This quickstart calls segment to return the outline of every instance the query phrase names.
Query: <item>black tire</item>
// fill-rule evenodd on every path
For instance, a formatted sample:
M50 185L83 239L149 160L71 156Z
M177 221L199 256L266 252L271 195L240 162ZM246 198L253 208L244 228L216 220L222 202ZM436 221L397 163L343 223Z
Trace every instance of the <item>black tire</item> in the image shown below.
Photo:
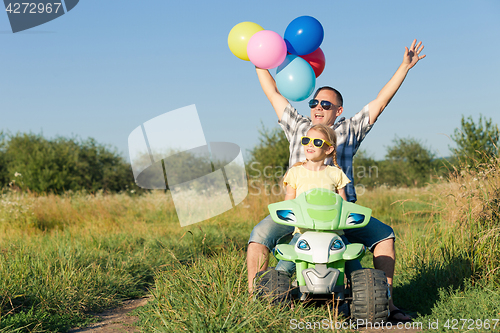
M369 269L361 269L351 273L352 292L351 317L356 320L362 320L366 323L373 323L387 320L389 312L389 298L388 285L385 273L381 270Z
M254 280L254 291L256 299L265 299L274 305L282 304L287 305L290 301L290 276L286 273L275 269L271 267L266 270L257 273Z

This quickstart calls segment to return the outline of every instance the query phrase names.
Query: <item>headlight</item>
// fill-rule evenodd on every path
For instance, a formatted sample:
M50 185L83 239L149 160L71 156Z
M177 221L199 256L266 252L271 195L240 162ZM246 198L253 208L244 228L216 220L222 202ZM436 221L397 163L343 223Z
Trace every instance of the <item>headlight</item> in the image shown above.
M330 248L330 250L334 251L335 250L339 250L343 248L344 246L343 242L340 239L336 239L332 244Z
M298 248L302 250L310 250L310 247L307 241L303 239L301 240L297 243L297 248Z

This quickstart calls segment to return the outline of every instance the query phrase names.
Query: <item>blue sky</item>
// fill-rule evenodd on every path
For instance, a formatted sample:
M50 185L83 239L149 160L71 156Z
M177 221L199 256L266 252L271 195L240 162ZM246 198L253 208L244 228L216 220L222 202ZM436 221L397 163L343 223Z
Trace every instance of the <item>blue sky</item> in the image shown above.
M423 41L427 57L412 69L400 90L367 137L361 148L375 158L382 159L395 136L417 138L439 156L449 156L450 134L459 126L462 114L478 120L479 112L500 125L500 114L495 96L500 90L499 40L500 36L500 1L433 1L405 2L397 0L359 1L216 1L157 1L82 0L72 11L53 21L26 31L12 34L6 13L0 15L0 59L3 65L0 71L0 131L42 133L47 137L64 136L93 137L100 143L112 145L127 157L127 136L139 125L156 116L192 104L196 105L207 141L226 141L236 143L246 151L257 145L261 123L268 127L278 126L276 115L261 90L252 64L236 58L227 47L227 36L233 26L244 21L251 21L283 35L288 24L297 16L308 15L318 18L326 32L321 46L326 56L326 67L315 86L332 85L344 95L345 116L353 115L374 98L402 61L404 49L415 38ZM310 114L305 102L293 103L302 114ZM185 119L179 127L189 126L190 119Z

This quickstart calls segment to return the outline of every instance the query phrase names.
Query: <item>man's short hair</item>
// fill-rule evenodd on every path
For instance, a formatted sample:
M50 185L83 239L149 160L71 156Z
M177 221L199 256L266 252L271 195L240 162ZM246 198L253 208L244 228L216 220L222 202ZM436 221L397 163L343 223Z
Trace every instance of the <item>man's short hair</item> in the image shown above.
M328 90L332 91L336 94L337 98L337 102L341 105L339 106L343 106L343 98L340 92L337 90L329 86L324 86L319 88L318 88L315 93L313 98L317 98L316 97L321 90Z

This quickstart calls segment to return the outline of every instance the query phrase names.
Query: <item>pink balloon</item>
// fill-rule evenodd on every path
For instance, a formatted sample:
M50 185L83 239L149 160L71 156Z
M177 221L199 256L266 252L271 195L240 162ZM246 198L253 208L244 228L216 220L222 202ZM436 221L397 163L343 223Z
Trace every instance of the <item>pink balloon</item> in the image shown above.
M254 65L260 68L267 69L278 67L284 60L287 54L287 50L286 43L280 35L270 30L263 30L254 34L250 39L247 46L247 53L250 60Z

